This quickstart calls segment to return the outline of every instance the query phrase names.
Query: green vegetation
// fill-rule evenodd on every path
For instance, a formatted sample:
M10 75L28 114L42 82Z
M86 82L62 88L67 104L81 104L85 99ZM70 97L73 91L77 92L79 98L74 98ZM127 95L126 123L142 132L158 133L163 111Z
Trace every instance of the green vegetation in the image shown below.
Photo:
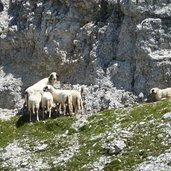
M0 147L4 147L5 146L10 142L12 142L15 138L15 140L20 139L24 137L28 137L29 139L40 140L44 140L51 139L57 134L62 134L67 130L70 132L68 133L73 133L75 130L71 128L71 124L73 123L74 119L75 118L67 117L60 117L56 119L51 119L44 121L37 122L31 123L28 122L29 119L28 116L23 115L25 116L17 116L8 121L0 121Z
M77 121L75 117L60 117L43 121L31 123L28 122L29 118L26 116L17 116L8 121L0 121L0 148L2 149L15 140L21 141L25 140L29 147L26 148L35 154L35 158L40 157L47 161L51 168L51 170L78 170L85 171L93 169L93 163L103 156L110 158L110 162L106 163L104 167L104 171L131 170L138 164L146 160L148 156L157 156L163 153L169 147L168 143L162 143L167 141L165 129L167 120L162 119L162 116L166 113L170 111L170 103L166 101L136 105L130 108L108 110L94 114L88 118L88 122L77 130L72 127L72 124ZM109 144L116 139L120 139L124 140L126 147L117 155L109 153L109 149L104 146L104 144ZM66 162L62 164L53 162L52 158L57 157L74 148L75 143L79 147L74 151L74 155L69 158ZM35 151L36 144L45 144L48 146L44 149ZM123 135L124 130L132 135Z

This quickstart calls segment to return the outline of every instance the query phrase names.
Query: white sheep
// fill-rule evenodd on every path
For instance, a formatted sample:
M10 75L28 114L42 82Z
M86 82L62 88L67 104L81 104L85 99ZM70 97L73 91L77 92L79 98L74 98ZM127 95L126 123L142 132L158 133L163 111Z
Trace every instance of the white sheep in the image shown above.
M28 98L30 94L34 91L38 91L42 93L43 92L43 88L47 85L51 85L53 86L56 82L58 78L58 76L56 72L53 72L49 75L50 76L41 80L29 87L25 90L25 105L27 108L28 102Z
M44 91L42 95L41 104L43 117L44 120L44 112L46 109L47 113L49 113L49 118L51 118L51 114L53 105L53 97L51 93L50 92L46 92Z
M39 121L39 111L41 100L42 95L41 94L40 92L33 92L29 95L28 100L28 109L30 116L30 123L31 121L31 116L32 114L36 114L37 116L37 121Z
M66 90L58 90L53 87L54 86L48 85L44 88L44 91L48 91L52 94L54 102L57 103L59 103L59 113L61 113L61 107L63 107L64 111L64 115L66 115L66 107L67 105L69 109L69 113L71 116L72 112L72 96L70 91Z
M160 89L158 88L153 88L150 90L150 94L154 95L157 101L158 100L162 100L167 99L171 100L171 88Z
M77 114L78 114L78 113L80 110L82 115L84 113L83 108L83 103L82 99L81 94L80 92L76 90L67 90L70 91L70 92L72 96L72 104L74 109L74 113Z

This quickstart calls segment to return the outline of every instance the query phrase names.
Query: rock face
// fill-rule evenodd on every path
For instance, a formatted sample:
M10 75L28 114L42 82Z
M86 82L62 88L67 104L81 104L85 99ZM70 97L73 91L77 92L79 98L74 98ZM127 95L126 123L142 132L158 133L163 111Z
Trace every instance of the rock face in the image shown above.
M171 4L169 0L151 0L147 2L146 0L81 0L77 1L73 0L56 0L46 1L38 0L34 1L24 0L13 0L11 1L1 0L0 5L0 59L1 69L4 74L0 74L1 85L0 90L5 101L10 101L11 108L15 108L21 102L23 89L42 78L48 76L50 72L55 71L60 75L60 81L72 84L78 84L107 86L112 89L131 91L137 95L141 92L147 95L151 87L158 87L162 88L170 86L171 82L171 64L170 60L171 56L171 21ZM14 84L5 81L10 74L13 79ZM7 108L2 100L0 100L0 107ZM4 92L4 89L7 85L9 93ZM17 85L17 91L14 89Z

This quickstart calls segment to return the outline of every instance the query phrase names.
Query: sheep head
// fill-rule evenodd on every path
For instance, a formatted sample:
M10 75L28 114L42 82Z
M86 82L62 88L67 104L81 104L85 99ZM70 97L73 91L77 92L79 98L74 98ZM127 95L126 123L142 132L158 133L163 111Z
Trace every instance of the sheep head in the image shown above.
M150 94L156 94L159 89L160 88L153 88L150 90Z
M56 72L53 72L49 75L48 79L50 84L53 85L56 83L59 77Z
M43 90L45 92L50 91L48 92L53 92L53 88L54 90L53 86L49 85L48 85L44 87Z

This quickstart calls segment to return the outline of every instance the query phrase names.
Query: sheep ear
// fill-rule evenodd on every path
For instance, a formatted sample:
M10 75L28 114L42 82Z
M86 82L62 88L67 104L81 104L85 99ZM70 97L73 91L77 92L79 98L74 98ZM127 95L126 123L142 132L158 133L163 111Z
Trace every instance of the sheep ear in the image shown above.
M157 92L157 90L156 89L152 89L151 92L151 93L156 94Z
M53 76L52 73L49 77L49 81L50 83L53 78Z
M43 88L43 91L45 91L49 88L47 86Z

